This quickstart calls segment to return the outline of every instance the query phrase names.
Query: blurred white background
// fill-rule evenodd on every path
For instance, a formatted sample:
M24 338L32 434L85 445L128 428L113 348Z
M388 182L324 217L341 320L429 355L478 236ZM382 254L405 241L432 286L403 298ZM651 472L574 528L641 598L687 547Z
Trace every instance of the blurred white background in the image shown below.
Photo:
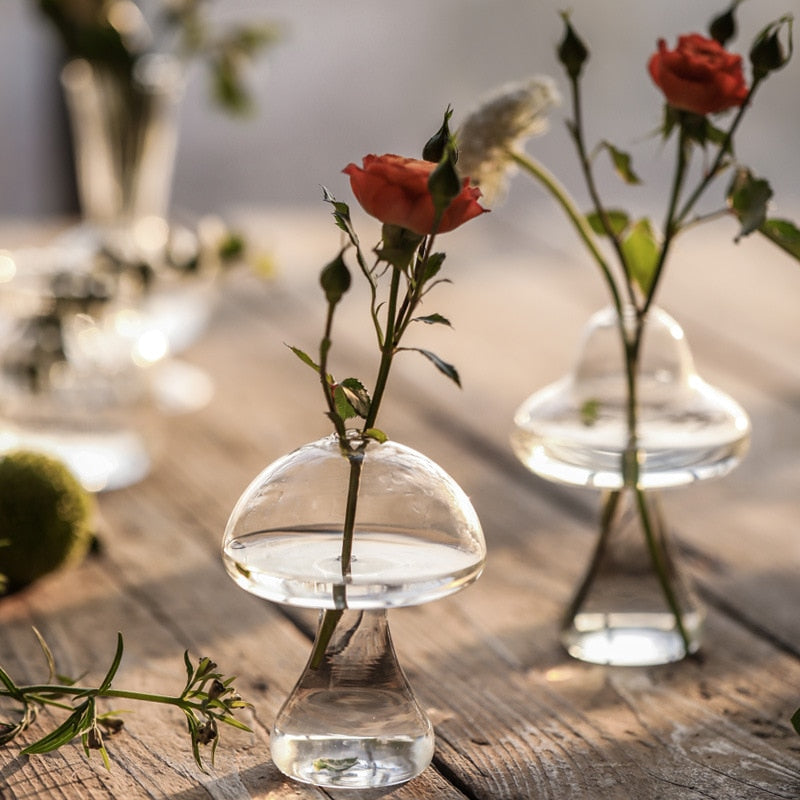
M417 155L425 139L438 125L445 105L454 105L456 125L482 94L500 84L538 73L554 75L564 94L567 88L553 51L562 33L561 0L350 0L342 3L289 0L211 0L216 15L223 19L268 18L280 24L284 38L254 69L250 77L258 108L252 119L230 119L210 106L204 76L194 68L182 109L181 136L173 192L173 207L200 213L276 204L304 205L318 202L322 183L344 197L347 185L340 168L370 151ZM37 12L35 0L2 0L0 31L0 217L36 217L76 211L65 119L57 79L60 55L56 37ZM593 51L586 82L588 140L608 139L635 153L635 167L649 183L645 191L655 197L664 193L655 176L666 171L667 152L658 164L659 145L646 139L658 123L663 99L651 83L644 66L660 35L673 44L678 33L705 30L710 18L725 8L724 3L689 0L573 0L573 22ZM739 136L738 156L771 181L781 210L800 209L800 56L762 88ZM581 186L563 121L567 109L555 112L550 132L527 147L576 190ZM739 11L740 34L729 48L745 53L758 29L787 11L799 12L798 0L759 0L742 4ZM504 213L523 219L539 195L534 186L514 183Z

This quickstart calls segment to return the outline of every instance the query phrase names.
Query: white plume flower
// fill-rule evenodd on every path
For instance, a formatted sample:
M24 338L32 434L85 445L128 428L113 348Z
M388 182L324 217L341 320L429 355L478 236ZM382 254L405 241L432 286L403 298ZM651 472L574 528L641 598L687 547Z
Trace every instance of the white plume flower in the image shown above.
M492 92L466 117L457 134L459 152L458 169L462 176L469 176L471 182L479 186L486 201L490 202L504 193L509 173L515 167L509 153L522 148L524 141L532 136L544 134L548 126L547 113L561 102L561 98L554 81L549 76L534 76L524 81L507 84Z

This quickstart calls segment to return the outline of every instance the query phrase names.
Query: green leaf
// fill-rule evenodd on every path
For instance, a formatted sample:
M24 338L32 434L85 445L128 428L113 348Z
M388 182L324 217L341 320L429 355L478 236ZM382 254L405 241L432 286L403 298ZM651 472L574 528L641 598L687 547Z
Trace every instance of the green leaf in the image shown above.
M452 380L460 387L461 386L459 374L454 366L444 361L435 354L428 350L420 348L398 348L401 350L410 350L418 352L434 364L439 371Z
M320 368L318 364L311 359L311 357L302 350L294 346L287 345L292 352L304 363L311 367L315 372L320 373Z
M318 771L325 770L339 772L345 771L356 764L358 759L354 757L350 758L343 758L339 759L329 758L321 758L314 760L313 765L314 770Z
M603 141L601 147L609 153L615 170L625 183L632 185L640 184L641 180L632 168L630 154L620 150L607 141Z
M606 211L606 216L614 235L618 236L622 235L630 223L630 218L626 211L618 209L610 209ZM605 235L606 231L601 220L600 216L597 212L593 212L586 215L586 220L594 232L599 235Z
M34 626L32 626L33 633L43 653L48 666L49 682L52 682L56 677L57 671L54 657L50 649L39 630Z
M589 398L580 406L580 416L582 424L589 427L595 424L599 416L600 402L597 398Z
M768 182L764 179L756 178L747 168L741 168L737 172L728 188L727 199L731 209L741 223L741 228L736 240L757 230L765 223L768 204L773 194L772 190Z
M660 254L660 247L649 220L644 218L635 222L622 242L622 250L626 260L631 278L640 288L645 295L649 294Z
M800 734L800 707L793 715L791 718L792 725L797 733Z
M371 401L368 391L360 381L354 378L347 378L340 383L336 388L335 397L336 399L336 392L341 392L353 412L342 419L346 419L355 415L365 418L369 412Z
M800 229L791 221L780 219L768 219L758 228L759 232L796 259L800 261Z
M107 672L98 690L99 695L100 694L104 693L111 685L113 679L120 665L123 653L123 639L122 634L118 632L116 651L112 663Z
M363 435L368 438L370 438L380 443L384 443L388 441L388 437L385 432L379 429L375 428L370 428L363 431Z
M88 700L77 708L60 726L22 750L22 754L41 754L53 751L70 742L85 730L84 721Z
M190 659L188 650L184 650L184 663L186 670L187 675L187 679L186 688L188 688L191 683L193 676L194 672L194 668Z
M433 253L427 257L425 265L425 270L422 276L422 282L425 283L434 277L440 270L446 257L446 253Z
M414 318L413 321L417 321L429 324L442 324L451 327L452 326L449 320L440 314L436 313L433 314Z

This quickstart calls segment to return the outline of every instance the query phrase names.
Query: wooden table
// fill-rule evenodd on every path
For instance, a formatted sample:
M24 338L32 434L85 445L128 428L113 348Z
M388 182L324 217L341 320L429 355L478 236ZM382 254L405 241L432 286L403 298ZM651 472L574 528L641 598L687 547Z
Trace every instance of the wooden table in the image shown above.
M557 620L593 544L597 496L588 491L555 487L529 474L511 455L508 440L513 410L529 393L560 376L570 364L583 321L605 301L602 285L566 230L537 210L536 224L526 227L494 214L446 237L448 278L425 307L451 318L455 328L421 330L426 345L459 367L464 388L459 391L417 356L401 359L380 424L392 437L423 451L447 469L471 496L483 523L490 553L485 573L475 585L445 600L391 613L396 649L420 701L436 724L435 760L422 776L391 794L396 799L487 800L634 798L800 798L800 741L788 720L800 703L800 502L800 269L784 255L754 241L733 247L726 224L686 238L673 260L659 301L684 325L702 376L737 398L750 412L754 427L751 453L727 478L667 494L667 510L709 616L702 658L657 668L609 668L570 661L557 642ZM266 285L243 273L230 278L211 330L185 357L212 376L217 390L210 405L193 414L161 419L160 457L150 476L136 486L99 496L102 550L76 569L46 578L28 591L0 600L0 664L21 683L47 675L30 628L35 624L53 648L61 672L98 679L112 658L117 630L125 634L126 652L115 686L140 690L179 691L183 680L182 651L213 657L253 705L250 734L224 730L214 769L205 775L195 767L181 714L170 708L132 706L122 733L110 740L111 772L74 744L48 756L20 757L17 743L0 749L0 798L168 798L172 800L326 798L325 792L286 781L268 759L268 729L308 657L314 617L268 604L238 589L223 571L218 548L227 516L250 479L273 458L328 432L314 375L290 354L284 342L314 351L321 331L323 304L316 282L319 268L337 252L338 235L322 205L309 211L266 210L241 217L253 236L274 253L279 274ZM372 381L372 341L357 327L336 336L333 370ZM55 720L45 712L21 744L31 741ZM364 296L355 292L348 305L353 318L365 313Z

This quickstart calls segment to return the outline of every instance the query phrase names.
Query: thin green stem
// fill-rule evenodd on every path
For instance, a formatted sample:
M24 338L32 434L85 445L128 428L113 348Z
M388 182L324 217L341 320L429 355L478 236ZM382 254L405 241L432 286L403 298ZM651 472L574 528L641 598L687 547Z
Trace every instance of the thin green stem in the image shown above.
M631 305L636 306L636 299L630 277L631 273L619 237L611 224L608 213L598 191L585 143L580 84L577 76L571 78L570 84L572 93L573 111L573 124L570 129L577 151L583 176L591 199L605 233L611 242L618 259L625 279L624 283L628 296L628 301Z
M676 164L664 226L664 239L660 251L658 260L644 304L639 312L640 318L644 318L652 304L664 269L672 242L679 228L679 221L676 217L676 211L686 175L689 162L687 156L689 140L682 124L678 138Z
M566 190L553 174L540 164L525 154L513 151L507 151L515 163L543 185L562 208L581 240L585 245L599 267L611 294L616 310L621 317L622 311L622 302L610 267L597 246L593 233L585 217L577 208L574 202Z
M572 622L585 600L597 574L607 548L610 533L622 493L619 489L608 492L603 502L600 521L600 534L593 553L590 563L583 580L565 612L562 618L562 627L567 628Z
M401 275L401 271L396 267L392 266L392 275L387 306L387 318L379 368L369 410L364 425L364 431L374 427L380 405L387 383L396 346L396 323L397 305Z
M35 698L37 702L55 705L57 696L92 697L113 698L171 705L183 708L203 711L206 707L202 704L179 697L108 688L101 691L95 688L77 686L73 685L43 685L17 686L20 695ZM9 691L0 689L0 697L14 697Z
M635 490L638 509L649 553L666 601L674 618L676 627L681 637L684 649L684 655L690 655L690 640L683 622L683 616L669 574L668 566L662 557L662 549L658 547L644 491L637 486Z
M342 540L341 561L342 583L334 586L333 591L334 609L324 609L322 618L308 665L316 670L321 664L327 647L343 612L347 607L346 584L351 572L352 553L364 444L360 445L355 452L350 452L346 435L340 433L340 441L350 465ZM386 316L387 320L381 348L381 359L369 410L364 425L364 431L374 427L377 414L386 386L396 346L396 320L401 271L393 266ZM326 328L326 339L331 331Z

